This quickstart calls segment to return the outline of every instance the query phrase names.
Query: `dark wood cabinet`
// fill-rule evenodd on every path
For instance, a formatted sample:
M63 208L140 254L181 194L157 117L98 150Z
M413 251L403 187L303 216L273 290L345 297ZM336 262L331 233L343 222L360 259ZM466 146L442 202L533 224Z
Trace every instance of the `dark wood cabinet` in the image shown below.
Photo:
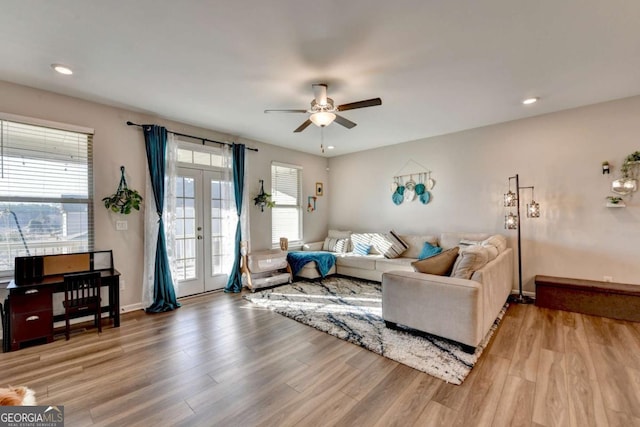
M11 291L10 302L11 308L10 312L11 344L11 350L18 350L23 343L39 339L43 339L47 342L53 341L53 321L52 298L52 289L49 287L27 287Z

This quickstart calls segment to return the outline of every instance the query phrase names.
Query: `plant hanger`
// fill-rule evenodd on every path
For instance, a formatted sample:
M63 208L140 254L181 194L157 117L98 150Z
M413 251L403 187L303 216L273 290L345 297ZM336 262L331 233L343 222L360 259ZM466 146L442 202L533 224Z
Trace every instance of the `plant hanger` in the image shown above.
M131 214L132 209L139 210L143 199L137 191L129 188L128 187L125 176L125 166L120 166L121 173L121 177L118 188L115 193L102 199L105 207L116 213L125 214Z

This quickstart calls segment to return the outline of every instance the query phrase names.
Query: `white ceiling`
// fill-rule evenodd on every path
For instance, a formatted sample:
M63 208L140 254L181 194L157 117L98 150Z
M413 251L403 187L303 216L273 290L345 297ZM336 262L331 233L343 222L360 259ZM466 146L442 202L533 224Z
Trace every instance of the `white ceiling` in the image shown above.
M343 112L343 116L359 124L351 131L335 123L324 129L324 144L337 147L324 155L337 155L640 94L640 0L486 0L482 1L388 0L235 0L231 1L103 0L0 1L0 79L147 113L206 128L320 155L321 130L313 125L297 135L291 132L307 118L301 114L264 114L263 109L308 108L313 97L312 82L329 83L329 95L339 104L381 96L382 106ZM49 65L56 62L70 65L76 73L71 77L54 74ZM520 100L533 95L542 98L536 105L523 106Z

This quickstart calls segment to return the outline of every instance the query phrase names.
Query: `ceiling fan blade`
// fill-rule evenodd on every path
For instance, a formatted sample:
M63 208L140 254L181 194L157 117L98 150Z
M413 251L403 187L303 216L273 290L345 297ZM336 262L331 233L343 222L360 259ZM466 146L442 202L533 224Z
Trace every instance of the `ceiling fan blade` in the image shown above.
M314 97L317 105L322 106L326 106L327 104L327 85L325 84L313 84L312 86L314 94Z
M294 130L294 133L302 132L305 129L312 123L310 119L307 119L306 121L301 124L298 128Z
M356 126L357 124L339 115L336 115L335 122L349 129L350 129Z
M375 98L367 100L345 104L340 105L335 109L338 111L343 111L355 109L368 107L381 105L382 103L381 98Z
M267 110L264 110L264 113L307 113L307 110L301 109L271 109Z

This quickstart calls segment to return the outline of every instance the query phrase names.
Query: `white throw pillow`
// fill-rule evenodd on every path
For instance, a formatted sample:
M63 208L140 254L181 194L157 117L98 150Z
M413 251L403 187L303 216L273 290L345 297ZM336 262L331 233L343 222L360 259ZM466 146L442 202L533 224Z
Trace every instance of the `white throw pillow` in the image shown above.
M488 263L489 259L488 250L480 245L472 245L474 246L463 247L461 248L457 259L454 265L450 276L453 277L465 279L469 279L473 273L481 268Z
M327 237L323 243L322 250L325 251L343 253L347 252L348 246L348 238L335 238Z

